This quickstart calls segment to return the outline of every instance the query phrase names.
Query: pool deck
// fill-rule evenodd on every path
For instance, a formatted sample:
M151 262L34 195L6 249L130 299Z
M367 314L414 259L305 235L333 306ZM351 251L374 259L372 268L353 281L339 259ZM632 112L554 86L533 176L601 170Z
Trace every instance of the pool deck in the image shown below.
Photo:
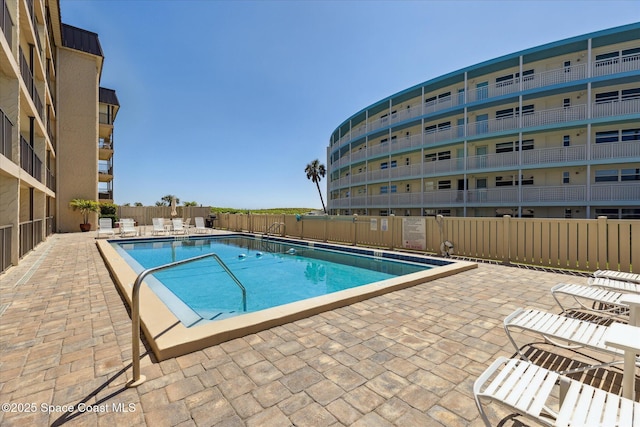
M142 373L148 380L137 388L125 387L131 376L131 321L129 313L97 249L94 232L53 235L0 277L0 403L10 403L0 414L1 426L28 425L271 426L483 426L473 399L472 386L478 375L497 357L515 355L502 327L503 318L518 307L534 307L556 313L560 312L548 289L560 282L586 283L584 277L482 263L478 268L339 308L158 363L146 345L141 343ZM568 354L548 346L533 346L531 356L542 361L561 358ZM505 426L520 425L494 404L487 407L491 421L506 420ZM611 368L608 375L608 390L619 393L620 371ZM523 334L521 344L540 340Z

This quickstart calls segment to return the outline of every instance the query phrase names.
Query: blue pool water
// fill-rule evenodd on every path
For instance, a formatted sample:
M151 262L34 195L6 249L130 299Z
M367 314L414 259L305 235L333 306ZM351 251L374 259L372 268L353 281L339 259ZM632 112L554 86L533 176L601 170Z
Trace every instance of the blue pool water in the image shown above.
M434 266L421 263L400 262L371 256L356 255L334 250L234 235L235 236L181 240L112 242L115 248L137 272L153 267L209 253L216 253L245 287L247 295L245 312L241 289L212 257L207 258L153 274L153 279L145 281L181 321L188 326L204 319L217 320L351 288L427 269Z

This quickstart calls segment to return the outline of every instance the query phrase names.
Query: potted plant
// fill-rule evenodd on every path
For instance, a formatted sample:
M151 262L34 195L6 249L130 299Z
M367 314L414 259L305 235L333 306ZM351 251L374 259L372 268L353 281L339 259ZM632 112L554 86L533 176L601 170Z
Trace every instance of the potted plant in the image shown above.
M83 216L83 222L80 226L80 229L84 232L91 230L91 225L88 220L89 213L94 212L100 212L100 206L98 202L92 200L80 199L74 199L68 204L74 211L79 210Z

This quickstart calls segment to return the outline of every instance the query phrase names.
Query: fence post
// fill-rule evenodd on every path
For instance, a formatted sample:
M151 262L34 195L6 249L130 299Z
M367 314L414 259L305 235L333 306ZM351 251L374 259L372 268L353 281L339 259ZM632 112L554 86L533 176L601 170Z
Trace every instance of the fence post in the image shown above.
M327 236L327 231L328 225L327 223L329 219L329 217L325 215L324 218L324 242L326 242L328 241Z
M609 269L608 260L608 233L607 216L597 216L597 233L598 239L597 243L598 253L598 269ZM616 266L615 271L619 270Z
M352 228L353 226L353 231L352 236L353 234L353 243L352 241L353 246L357 246L357 217L355 214L353 217Z
M502 233L503 235L503 265L510 265L510 223L511 215L503 215L502 227L503 227Z
M390 243L389 250L393 250L394 248L394 234L395 220L395 216L389 216L388 219L389 219L390 239Z

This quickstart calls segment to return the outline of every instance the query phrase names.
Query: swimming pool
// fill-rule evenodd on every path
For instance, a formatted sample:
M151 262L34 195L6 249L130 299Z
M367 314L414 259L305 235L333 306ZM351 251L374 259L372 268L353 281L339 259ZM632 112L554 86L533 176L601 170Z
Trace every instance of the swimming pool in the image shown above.
M224 237L161 241L113 242L114 247L137 272L154 267L208 253L216 253L246 290L246 299L232 277L212 257L153 274L154 279L147 279L151 288L185 326L191 327L207 321L218 320L261 310L429 269L434 267L434 260L418 259L399 261L368 254L355 254L328 248L235 235ZM443 260L440 265L449 263Z
M282 260L297 260L294 268L310 277L312 285L323 283L326 292L328 278L331 285L336 287L330 292L266 308L233 314L241 308L238 287L229 286L228 292L236 298L234 307L223 310L216 306L205 308L191 307L179 298L163 282L163 275L147 276L139 290L141 327L157 360L164 360L301 319L388 293L478 267L475 263L389 251L317 242L308 242L285 238L241 240L237 237L260 237L252 235L215 231L215 238L192 236L178 239L156 238L121 239L111 240L97 239L96 244L108 269L125 302L131 307L133 284L147 262L140 257L140 262L123 248L131 249L136 242L145 242L139 253L163 247L161 259L150 260L152 266L207 253L220 237L230 241L231 258L225 259L239 276L243 277L243 267L247 274L253 274L264 280L266 271L258 262L265 260L276 266ZM417 271L375 280L358 286L342 289L332 281L334 276L340 277L345 275L333 272L342 269L341 265L321 268L316 255L325 252L331 257L346 255L357 255L356 262L370 262L376 265L396 265L383 263L382 260L403 261L405 265L418 264ZM183 275L194 281L198 281L189 271L167 270L168 277ZM265 245L285 244L285 253L265 250ZM260 302L247 291L247 306L252 308L253 300ZM170 308L164 301L173 298L175 305ZM287 253L290 248L296 249L296 254ZM187 317L184 321L179 318L186 313ZM299 252L306 253L301 259ZM390 271L377 271L385 274ZM438 268L426 268L430 265ZM222 291L216 290L214 295Z

